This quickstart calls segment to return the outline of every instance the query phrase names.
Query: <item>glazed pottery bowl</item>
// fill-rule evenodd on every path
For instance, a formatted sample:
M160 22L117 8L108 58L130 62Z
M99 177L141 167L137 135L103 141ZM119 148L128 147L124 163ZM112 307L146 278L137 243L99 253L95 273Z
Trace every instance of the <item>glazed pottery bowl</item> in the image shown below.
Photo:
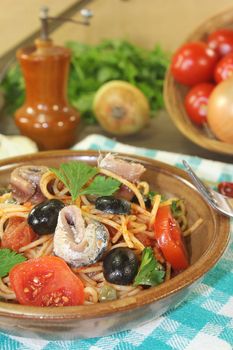
M129 329L150 321L158 317L169 309L177 306L194 287L197 282L215 265L225 250L229 237L229 220L225 217L220 215L208 206L189 181L185 173L179 169L160 162L136 156L122 155L126 159L142 163L145 167L146 171L142 178L150 183L151 188L161 193L183 198L187 211L188 224L192 225L199 217L203 219L202 225L190 236L186 239L186 243L190 259L190 267L172 279L156 287L145 289L137 295L114 301L90 305L69 307L30 307L2 301L0 303L0 329L15 335L32 337L39 336L49 339L71 339L77 337L85 338L105 335L120 331ZM33 164L51 166L57 166L62 163L71 160L76 160L95 165L99 154L93 151L55 151L53 152L43 152L22 157L11 158L0 162L0 186L8 184L10 172L17 166L28 164Z

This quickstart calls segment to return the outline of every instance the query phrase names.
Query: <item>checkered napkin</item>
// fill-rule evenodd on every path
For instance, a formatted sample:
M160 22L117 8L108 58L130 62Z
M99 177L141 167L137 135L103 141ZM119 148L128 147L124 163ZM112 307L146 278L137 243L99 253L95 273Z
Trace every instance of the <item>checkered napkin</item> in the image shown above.
M215 267L210 271L182 304L176 309L168 312L158 319L143 326L109 336L84 340L60 341L48 341L41 339L29 339L12 336L0 333L0 350L49 350L76 350L129 350L133 349L142 350L152 349L159 350L231 350L233 343L233 271L232 267L233 255L233 244L232 240L227 251ZM96 150L106 150L141 155L165 162L182 168L182 159L186 159L197 173L201 177L214 182L223 181L233 181L233 165L203 159L196 157L124 145L115 141L99 135L91 135L73 147L73 149L80 150L91 149Z

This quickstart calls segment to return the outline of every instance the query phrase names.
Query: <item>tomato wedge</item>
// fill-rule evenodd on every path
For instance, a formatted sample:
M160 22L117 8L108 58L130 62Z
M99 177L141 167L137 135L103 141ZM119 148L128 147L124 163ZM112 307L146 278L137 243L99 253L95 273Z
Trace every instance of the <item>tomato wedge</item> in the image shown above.
M155 238L165 258L171 265L174 270L182 270L188 267L189 264L186 250L184 244L182 240L181 231L176 221L173 217L171 211L170 206L163 206L158 209L154 225Z
M27 245L33 241L37 237L36 233L32 230L28 224L26 219L21 217L13 217L11 218L10 218L4 231L1 244L2 248L9 248L13 250L17 251L22 247Z
M233 182L222 182L218 184L218 191L222 194L228 197L233 198Z
M80 279L74 274L63 260L54 256L45 256L43 257L29 260L13 267L9 274L10 282L19 303L24 305L41 306L70 306L79 305L84 303L84 288Z

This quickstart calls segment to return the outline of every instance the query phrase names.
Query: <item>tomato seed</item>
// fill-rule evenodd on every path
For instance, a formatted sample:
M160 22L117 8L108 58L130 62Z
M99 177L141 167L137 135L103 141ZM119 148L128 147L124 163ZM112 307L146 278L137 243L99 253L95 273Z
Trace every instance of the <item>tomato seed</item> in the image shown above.
M33 280L34 283L38 284L39 282L39 278L38 277L34 277Z

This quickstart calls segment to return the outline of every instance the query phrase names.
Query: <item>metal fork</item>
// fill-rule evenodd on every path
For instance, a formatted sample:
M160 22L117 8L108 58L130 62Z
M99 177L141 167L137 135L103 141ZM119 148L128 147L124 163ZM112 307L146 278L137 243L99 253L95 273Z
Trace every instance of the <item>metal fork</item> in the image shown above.
M233 199L232 199L217 192L205 185L194 172L190 166L187 161L183 160L183 163L188 174L192 180L193 183L199 192L206 201L215 209L225 215L231 217L233 217Z

